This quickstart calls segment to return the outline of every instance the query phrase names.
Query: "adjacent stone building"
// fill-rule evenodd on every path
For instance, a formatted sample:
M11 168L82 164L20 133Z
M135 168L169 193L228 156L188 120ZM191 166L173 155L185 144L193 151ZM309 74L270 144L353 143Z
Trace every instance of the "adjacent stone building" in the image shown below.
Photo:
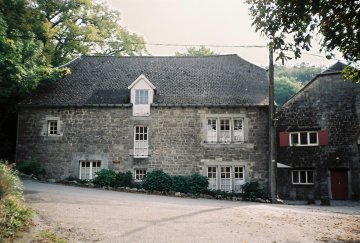
M279 197L285 199L299 199L312 201L324 197L329 197L333 199L359 199L360 193L360 174L359 145L360 125L359 121L360 109L360 85L347 81L343 81L341 71L345 65L339 62L322 73L318 75L287 102L277 113L277 129L279 136L277 155L278 168L277 172Z
M233 190L237 191L244 182L255 180L266 183L268 179L268 80L266 70L252 64L235 55L201 57L105 57L83 56L66 65L72 73L55 83L42 86L27 100L21 104L18 121L17 162L20 163L29 158L34 158L44 166L50 178L63 178L74 176L83 179L92 179L101 168L109 168L119 171L132 171L135 180L141 180L148 171L158 168L172 175L186 175L197 172L209 177L210 188L228 191Z

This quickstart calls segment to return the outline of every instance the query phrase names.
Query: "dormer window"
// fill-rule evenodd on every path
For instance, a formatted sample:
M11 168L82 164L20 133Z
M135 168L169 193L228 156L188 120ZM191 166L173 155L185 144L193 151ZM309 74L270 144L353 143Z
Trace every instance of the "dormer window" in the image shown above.
M149 103L148 98L148 90L135 90L135 103L136 105L141 104L147 104Z
M133 106L133 116L150 116L150 106L153 102L154 97L155 93L155 86L142 74L127 88L130 89L131 97L131 102Z

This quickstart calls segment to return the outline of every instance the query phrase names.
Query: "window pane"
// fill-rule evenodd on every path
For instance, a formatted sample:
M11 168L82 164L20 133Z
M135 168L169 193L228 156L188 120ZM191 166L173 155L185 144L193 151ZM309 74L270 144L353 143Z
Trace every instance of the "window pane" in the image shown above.
M291 135L291 144L294 145L299 144L298 137L298 133L294 133L292 134Z
M306 183L306 171L300 171L300 183Z
M293 183L299 183L299 171L293 171Z
M307 132L303 132L301 133L300 134L300 141L301 143L299 144L303 145L308 144L307 137Z
M230 130L230 120L221 119L220 122L220 130L222 131L226 131Z
M317 144L317 133L313 132L312 132L310 133L309 134L310 140L310 144Z
M233 136L234 142L239 142L244 141L243 130L243 124L242 120L234 120L234 127Z
M217 138L216 123L216 119L208 119L207 136L207 142L217 142Z

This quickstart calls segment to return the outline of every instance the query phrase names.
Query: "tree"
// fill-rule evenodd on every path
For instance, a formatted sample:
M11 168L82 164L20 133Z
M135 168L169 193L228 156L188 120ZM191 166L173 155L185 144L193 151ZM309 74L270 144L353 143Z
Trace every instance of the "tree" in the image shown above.
M311 50L311 44L317 33L319 33L321 38L319 41L323 51L327 53L327 57L331 58L333 52L337 50L341 52L346 60L351 64L356 66L360 59L360 22L358 18L360 14L360 4L358 0L328 0L324 1L316 0L291 1L275 0L247 0L247 3L251 4L250 13L253 18L253 24L258 31L267 36L273 43L275 50L278 50L278 59L285 61L291 58L287 53L293 53L293 57L300 58L302 52ZM360 82L360 73L351 68L347 67L344 71L345 79L351 78L354 82Z
M205 47L206 46L202 46L198 48L194 47L187 48L186 52L184 53L177 52L176 51L175 56L203 56L216 55L216 53L210 49Z
M302 88L301 83L291 77L280 76L279 78L278 76L274 78L275 86L275 100L277 104L278 107L280 107L287 101L296 93Z
M291 78L302 84L304 84L313 79L315 76L323 71L324 67L310 66L308 64L302 63L299 65L288 67L281 65L276 65L274 66L275 72L275 78L278 77L286 77Z
M32 8L37 11L37 15L36 19L40 20L43 24L37 24L38 28L35 32L43 42L45 46L44 50L52 65L57 66L63 64L72 59L80 54L91 54L120 56L125 55L140 55L146 52L145 43L143 38L135 34L131 33L119 24L120 20L119 12L109 9L105 4L95 3L91 0L32 0Z

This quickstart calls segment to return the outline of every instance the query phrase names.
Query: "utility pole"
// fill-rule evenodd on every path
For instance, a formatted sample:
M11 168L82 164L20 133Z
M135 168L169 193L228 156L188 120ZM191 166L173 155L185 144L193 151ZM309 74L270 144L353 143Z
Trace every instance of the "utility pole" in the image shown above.
M275 126L274 115L275 111L274 92L274 75L273 52L273 44L271 41L269 44L269 180L270 194L272 203L276 203L276 171L277 167L276 160L276 141Z

